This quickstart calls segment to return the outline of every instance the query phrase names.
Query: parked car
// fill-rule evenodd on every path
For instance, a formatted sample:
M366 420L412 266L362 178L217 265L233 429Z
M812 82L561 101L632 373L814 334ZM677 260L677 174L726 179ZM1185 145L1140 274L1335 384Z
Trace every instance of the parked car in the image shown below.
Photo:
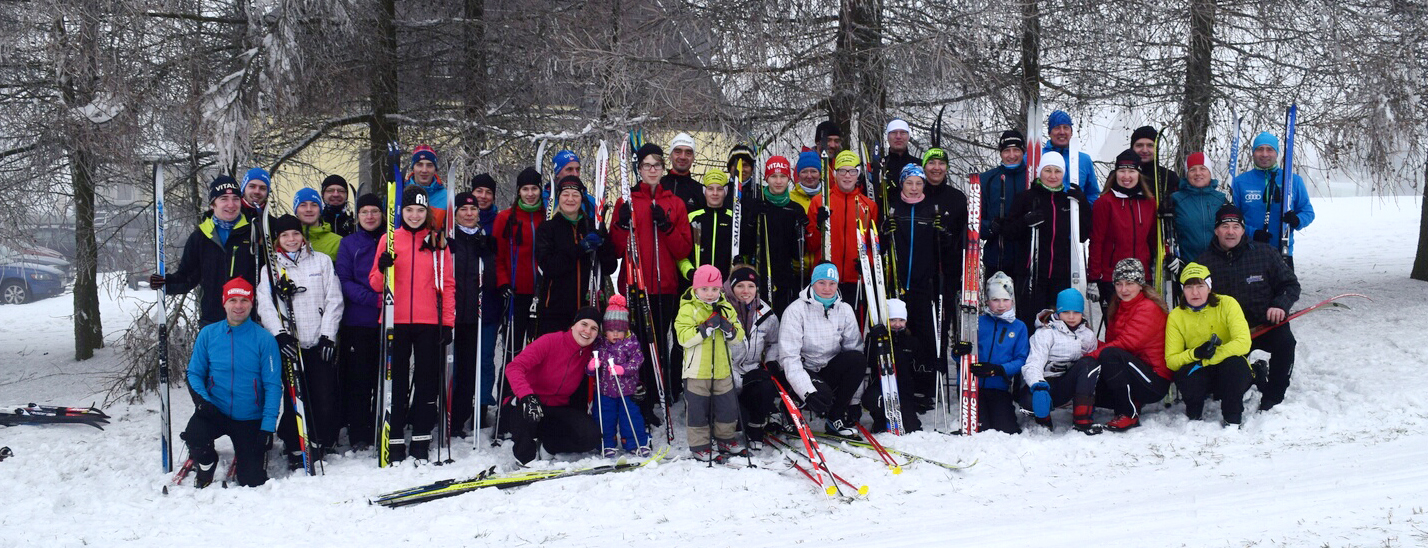
M0 265L0 304L24 304L37 299L62 294L65 288L65 274L57 268L23 261L2 261Z
M36 245L10 242L11 245L0 244L0 264L15 262L20 262L49 267L60 271L63 279L69 276L72 264L59 253L51 249Z

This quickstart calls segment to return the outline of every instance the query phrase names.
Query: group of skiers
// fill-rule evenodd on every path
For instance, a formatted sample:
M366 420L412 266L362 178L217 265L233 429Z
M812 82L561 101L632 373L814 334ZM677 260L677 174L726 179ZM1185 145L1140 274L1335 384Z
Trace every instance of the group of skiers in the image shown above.
M719 461L762 449L766 435L792 432L785 396L825 419L826 432L844 437L918 430L966 355L979 385L976 428L1020 433L1017 406L1049 428L1053 409L1070 404L1074 428L1090 433L1136 427L1140 409L1178 387L1188 417L1201 419L1208 394L1220 399L1224 424L1241 423L1245 390L1257 384L1263 411L1283 400L1293 366L1295 341L1286 322L1252 339L1250 327L1279 325L1300 294L1288 247L1276 249L1282 228L1303 229L1314 216L1300 177L1283 192L1278 139L1266 131L1253 141L1254 168L1236 176L1226 197L1199 152L1189 155L1184 179L1158 162L1156 130L1138 128L1102 186L1090 157L1074 148L1071 116L1058 110L1049 117L1044 148L1012 129L998 139L999 165L965 183L952 181L945 150L910 151L911 127L898 118L886 125L887 150L875 159L846 148L838 124L825 121L794 161L737 145L724 166L692 176L696 140L682 132L664 148L634 141L617 200L592 194L579 157L569 150L555 154L545 175L534 166L519 173L510 207L495 204L498 183L488 173L474 176L468 190L450 197L433 148L417 146L389 204L369 193L348 207L349 185L338 175L294 194L291 215L268 215L271 178L262 168L212 181L209 212L188 239L178 270L153 275L150 286L180 293L200 286L202 324L187 374L197 410L184 433L201 485L212 481L216 436L233 438L239 484L263 483L262 456L276 431L292 469L307 468L337 446L343 429L352 450L378 446L385 462L431 459L432 444L492 426L491 439L512 438L514 455L523 465L545 451L651 454L651 433L663 425L672 442L671 405L684 399L689 450L699 460ZM980 310L960 305L964 289L980 287ZM1252 347L1272 356L1257 368L1245 358ZM1100 304L1103 325L1093 325L1086 300ZM1095 407L1111 408L1113 420L1094 423ZM871 430L861 426L863 410L872 412Z

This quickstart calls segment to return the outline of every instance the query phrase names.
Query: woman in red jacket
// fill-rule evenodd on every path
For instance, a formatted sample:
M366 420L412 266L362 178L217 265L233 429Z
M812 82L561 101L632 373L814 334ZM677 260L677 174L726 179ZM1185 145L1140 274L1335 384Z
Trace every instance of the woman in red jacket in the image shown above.
M1113 182L1092 207L1092 227L1087 279L1095 283L1088 288L1088 297L1094 302L1110 303L1115 290L1112 284L1113 270L1123 258L1135 258L1143 265L1152 265L1156 240L1156 203L1138 168L1140 156L1128 149L1117 156ZM1149 279L1151 274L1145 271L1144 276Z
M507 313L511 315L512 325L508 327L508 336L514 345L511 349L513 355L520 352L526 341L528 332L533 332L535 325L529 325L530 309L535 293L535 276L537 269L533 250L536 231L545 219L541 198L541 175L533 168L526 168L516 177L517 193L513 206L498 213L494 223L493 237L497 247L497 295L508 306Z
M1172 373L1165 364L1164 351L1165 328L1168 308L1154 288L1146 284L1144 265L1138 259L1126 258L1116 264L1113 275L1116 300L1110 305L1109 320L1106 338L1090 356L1098 360L1101 370L1097 394L1099 402L1110 406L1117 416L1104 427L1112 431L1124 431L1139 425L1138 409L1143 403L1163 400L1170 386Z
M600 427L586 409L586 390L587 367L593 356L592 345L600 335L600 311L593 307L584 307L576 312L574 322L569 330L546 334L536 339L508 364L504 374L511 387L512 396L501 405L502 424L509 424L513 442L513 454L522 465L535 459L540 447L553 454L595 451L601 445Z
M456 312L454 293L455 284L454 259L445 242L441 231L433 232L427 228L428 196L418 185L408 185L402 193L399 229L393 233L395 254L387 252L387 237L383 236L377 245L382 252L374 256L374 265L369 274L369 283L375 291L383 292L388 267L393 271L394 327L391 367L392 397L391 431L400 439L389 440L390 462L402 461L408 454L406 441L400 436L409 422L412 427L410 457L427 461L432 430L438 419L436 403L444 361L443 350L451 341ZM438 287L437 269L438 261L443 265ZM413 394L408 394L408 385L413 387ZM415 365L409 365L414 353Z

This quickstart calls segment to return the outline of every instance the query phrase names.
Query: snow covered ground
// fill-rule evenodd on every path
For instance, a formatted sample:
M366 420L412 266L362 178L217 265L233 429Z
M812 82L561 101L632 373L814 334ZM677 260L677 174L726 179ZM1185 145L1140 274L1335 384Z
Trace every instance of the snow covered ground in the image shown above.
M486 490L394 511L366 504L367 497L392 489L514 464L508 450L458 448L454 465L378 470L370 453L331 458L323 478L295 477L273 468L274 479L259 489L159 490L169 477L159 472L157 399L107 409L115 418L106 432L75 425L0 428L0 445L12 447L15 456L0 463L1 544L43 546L332 545L775 546L831 541L859 546L1072 546L1428 546L1428 377L1420 371L1428 359L1421 321L1428 284L1407 279L1418 229L1418 199L1337 198L1317 200L1318 219L1299 239L1297 252L1305 305L1344 291L1370 294L1376 302L1307 316L1295 323L1300 356L1287 402L1268 413L1249 413L1243 431L1220 428L1217 403L1207 409L1207 422L1188 423L1178 407L1147 414L1144 426L1128 433L1088 437L1065 429L1012 436L990 433L964 438L924 432L884 442L943 461L980 461L961 473L917 463L895 476L875 462L830 451L833 470L871 488L866 501L832 503L795 472L773 462L756 469L706 468L685 458L642 471L548 482L510 491ZM0 403L33 401L85 405L98 398L119 364L112 346L85 363L71 361L70 295L30 304L0 307ZM103 308L107 334L118 334L143 294L108 293ZM192 411L185 392L175 388L175 437Z

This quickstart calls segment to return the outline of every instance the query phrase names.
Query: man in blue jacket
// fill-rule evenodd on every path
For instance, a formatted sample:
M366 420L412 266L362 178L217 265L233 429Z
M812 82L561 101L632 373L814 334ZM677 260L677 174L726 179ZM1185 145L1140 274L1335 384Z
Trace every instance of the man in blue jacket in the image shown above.
M1048 118L1048 142L1044 145L1043 153L1054 151L1059 153L1066 162L1065 169L1067 173L1065 181L1080 187L1085 195L1088 204L1094 204L1100 193L1100 189L1091 157L1086 153L1078 150L1078 174L1073 174L1069 172L1070 157L1068 152L1070 141L1074 133L1072 120L1067 112L1060 110L1055 110Z
M1028 186L1025 152L1026 140L1019 131L1013 129L1002 132L998 145L1000 164L980 175L981 198L980 237L986 241L983 247L982 256L985 278L999 271L1015 276L1021 274L1016 258L1025 256L1017 238L1003 237L1002 230L1007 222L1014 198Z
M212 482L218 458L213 441L219 437L228 435L235 450L235 462L238 484L245 486L261 486L267 479L264 454L272 433L276 430L282 389L279 365L279 352L275 337L250 319L254 291L251 284L240 276L223 285L222 298L227 321L210 324L199 332L187 370L187 380L195 400L196 409L181 437L185 441L196 468L195 485L201 489Z
M1232 184L1232 201L1243 212L1246 231L1252 233L1254 240L1280 248L1281 228L1287 223L1292 231L1302 230L1314 220L1315 214L1302 178L1297 174L1293 175L1288 198L1290 203L1285 207L1285 194L1281 185L1282 168L1279 164L1279 139L1269 132L1262 132L1252 140L1252 156L1255 167L1234 177ZM1279 249L1289 267L1293 269L1293 235L1291 231L1287 249Z

